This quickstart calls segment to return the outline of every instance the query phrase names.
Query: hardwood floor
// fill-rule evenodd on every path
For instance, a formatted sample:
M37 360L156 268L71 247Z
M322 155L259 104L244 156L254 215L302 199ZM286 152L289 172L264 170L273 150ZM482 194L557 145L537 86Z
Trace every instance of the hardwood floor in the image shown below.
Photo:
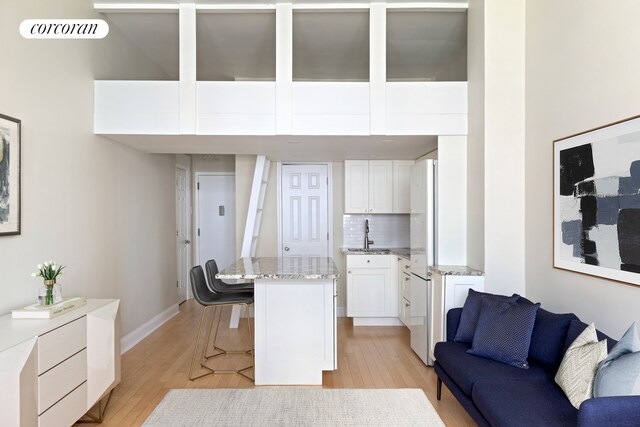
M173 388L245 388L254 387L253 383L239 375L229 374L210 375L194 381L188 380L188 371L201 312L201 308L193 299L180 305L180 313L140 343L122 356L122 382L114 391L105 415L103 426L140 426L169 390ZM447 426L471 426L476 425L453 396L443 386L442 401L436 401L436 377L432 368L426 367L409 347L409 330L404 327L353 327L350 318L338 318L338 371L323 373L323 388L422 388ZM219 334L219 342L226 348L248 348L248 334L244 318L238 330L231 330L223 325ZM211 359L208 364L215 369L237 369L251 360L243 356L230 356L223 360L219 358ZM226 308L224 317L228 318L231 308Z

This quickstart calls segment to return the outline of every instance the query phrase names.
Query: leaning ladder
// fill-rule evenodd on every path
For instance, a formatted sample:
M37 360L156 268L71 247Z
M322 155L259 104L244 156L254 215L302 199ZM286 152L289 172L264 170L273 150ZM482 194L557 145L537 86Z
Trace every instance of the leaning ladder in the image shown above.
M265 155L257 155L247 215L241 253L241 258L250 257L255 257L260 228L268 179L270 165L270 161ZM237 328L239 323L240 313L241 307L237 305L233 307L230 323L230 328Z

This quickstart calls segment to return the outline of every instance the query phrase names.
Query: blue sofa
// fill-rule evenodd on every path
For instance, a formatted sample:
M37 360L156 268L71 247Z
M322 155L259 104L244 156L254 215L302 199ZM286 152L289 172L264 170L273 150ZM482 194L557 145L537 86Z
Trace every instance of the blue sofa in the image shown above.
M593 398L583 402L579 410L575 409L555 382L554 378L566 349L587 326L573 314L555 314L542 309L538 310L528 358L530 369L522 369L467 353L468 345L454 341L462 310L458 308L447 312L447 341L437 343L434 352L435 359L434 368L437 375L437 397L440 401L443 382L479 426L538 426L542 427L561 426L598 426L640 426L640 396ZM599 339L607 338L610 351L616 342L598 331Z

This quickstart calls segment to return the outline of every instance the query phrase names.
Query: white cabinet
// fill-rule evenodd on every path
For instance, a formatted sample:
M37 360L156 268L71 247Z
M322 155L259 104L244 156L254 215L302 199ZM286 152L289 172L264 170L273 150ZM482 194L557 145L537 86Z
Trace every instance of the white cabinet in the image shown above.
M433 305L432 303L433 315L431 318L433 323L429 352L432 360L434 360L433 351L436 343L442 341L446 341L446 316L449 310L463 306L470 289L480 292L484 292L484 275L478 275L441 274L442 272L431 270L431 278L433 297Z
M415 162L411 160L408 161L404 160L393 160L393 213L410 213L410 188L411 168Z
M393 213L393 161L389 160L372 161L354 160L347 160L345 163L345 213Z
M353 318L354 326L363 325L401 325L399 320L397 268L397 257L393 255L347 255L347 316Z
M405 326L409 327L409 323L411 316L411 284L410 261L404 258L399 257L397 260L398 262L398 283L399 319Z
M0 426L68 426L73 424L120 382L119 300L88 300L86 305L52 319L12 319L10 314L0 318L0 383L3 389L0 401Z

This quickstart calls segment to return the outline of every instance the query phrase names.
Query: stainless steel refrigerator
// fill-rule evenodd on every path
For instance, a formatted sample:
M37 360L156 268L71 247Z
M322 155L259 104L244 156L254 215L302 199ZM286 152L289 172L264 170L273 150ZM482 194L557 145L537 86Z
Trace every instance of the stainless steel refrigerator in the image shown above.
M433 337L431 316L432 312L432 285L429 276L429 268L437 261L436 246L436 203L437 199L436 170L437 165L435 160L423 160L416 163L411 169L411 190L410 194L411 202L410 226L411 266L411 311L409 321L411 347L426 365L434 364L429 354L430 341Z

